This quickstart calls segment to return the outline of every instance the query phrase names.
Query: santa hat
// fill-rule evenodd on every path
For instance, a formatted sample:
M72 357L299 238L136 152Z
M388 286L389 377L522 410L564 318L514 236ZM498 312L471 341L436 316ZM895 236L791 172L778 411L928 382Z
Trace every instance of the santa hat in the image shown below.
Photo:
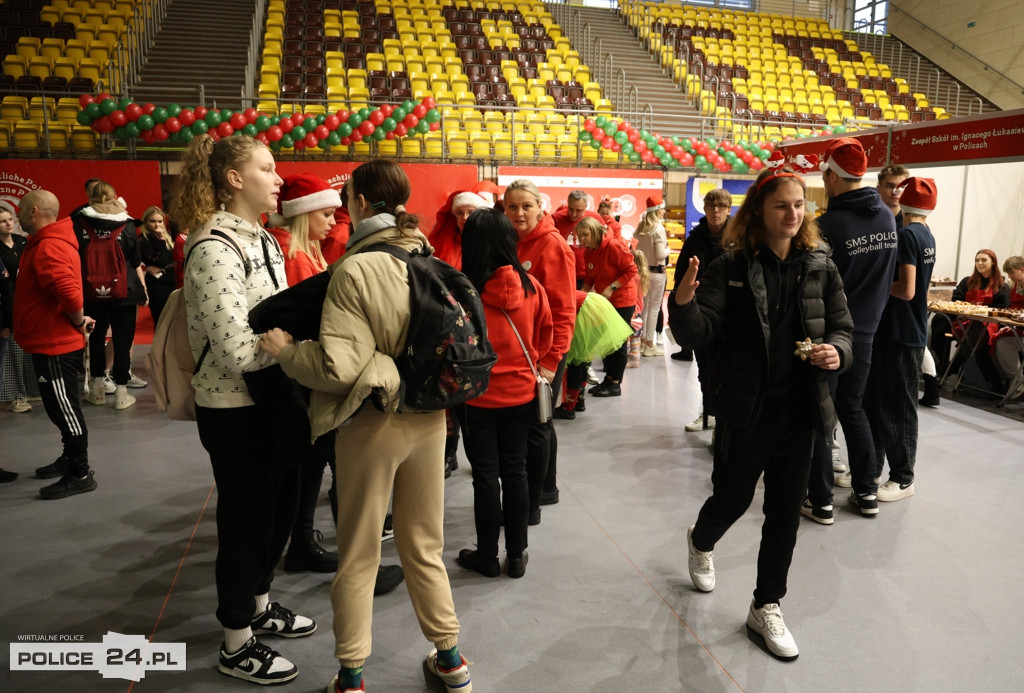
M817 155L811 154L797 154L792 159L792 163L799 173L806 174L819 169L818 159Z
M317 176L306 174L300 174L285 177L279 196L278 205L278 214L286 219L293 218L302 214L341 206L341 198L339 192Z
M476 193L486 200L489 206L493 206L500 196L501 190L496 184L489 180L484 180L478 182L472 186L472 192Z
M453 197L451 205L451 210L464 206L471 206L476 209L493 206L493 203L487 200L479 194L474 192L459 192Z
M781 168L786 162L786 156L779 150L775 150L766 161L766 168L773 169Z
M645 213L653 212L665 208L665 205L660 194L655 194L647 198L646 203L647 207L646 208Z
M860 179L865 175L867 168L867 157L861 144L856 139L843 137L832 141L825 152L825 160L820 166L820 170L824 172L830 169L840 177L847 179Z
M935 209L937 202L937 188L933 179L912 177L904 181L899 197L900 207L904 213L926 216Z

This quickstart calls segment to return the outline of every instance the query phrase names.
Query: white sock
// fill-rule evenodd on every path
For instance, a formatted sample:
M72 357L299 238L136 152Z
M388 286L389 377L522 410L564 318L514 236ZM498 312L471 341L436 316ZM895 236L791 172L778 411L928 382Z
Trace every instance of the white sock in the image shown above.
M269 592L264 594L258 595L255 596L256 606L256 615L261 614L268 609L270 603Z
M235 653L243 647L253 636L250 626L242 629L231 629L225 628L224 632L225 648L228 653Z

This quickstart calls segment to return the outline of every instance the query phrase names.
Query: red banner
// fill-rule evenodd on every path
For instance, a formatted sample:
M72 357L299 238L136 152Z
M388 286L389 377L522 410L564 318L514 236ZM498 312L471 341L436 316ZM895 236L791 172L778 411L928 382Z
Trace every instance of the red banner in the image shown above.
M47 160L29 160L5 159L0 167L0 200L17 209L19 200L28 192L35 189L45 189L55 194L60 203L60 215L64 216L87 201L83 185L89 178L99 178L112 184L117 192L128 204L129 213L137 217L141 216L147 207L162 204L160 184L159 164L155 161Z
M596 213L599 200L606 195L612 197L612 216L618 215L624 237L631 237L646 208L646 198L656 193L661 196L663 187L663 177L660 171L534 167L517 167L506 166L498 168L498 184L502 189L517 178L531 179L538 187L544 199L544 209L550 213L565 204L571 190L580 189L589 194L587 209Z

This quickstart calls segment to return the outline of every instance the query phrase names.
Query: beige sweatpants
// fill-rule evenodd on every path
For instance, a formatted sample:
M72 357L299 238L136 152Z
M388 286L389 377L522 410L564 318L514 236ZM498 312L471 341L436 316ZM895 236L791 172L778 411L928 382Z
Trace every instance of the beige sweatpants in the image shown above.
M459 627L447 572L442 560L443 545L445 416L443 411L421 414L386 414L366 405L347 425L338 428L336 446L339 570L331 586L337 658L344 667L361 667L371 652L374 585L381 556L381 532L393 489L394 540L405 574L408 591L424 637L442 650L456 646Z

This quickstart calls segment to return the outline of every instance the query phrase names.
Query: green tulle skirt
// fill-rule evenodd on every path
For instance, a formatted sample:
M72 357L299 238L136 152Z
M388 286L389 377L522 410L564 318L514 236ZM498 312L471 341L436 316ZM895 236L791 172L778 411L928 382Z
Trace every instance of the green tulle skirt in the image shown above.
M602 295L592 292L587 296L577 314L576 323L570 348L567 355L567 364L574 365L589 362L599 357L603 357L617 350L633 333L633 328L623 320L609 301Z

